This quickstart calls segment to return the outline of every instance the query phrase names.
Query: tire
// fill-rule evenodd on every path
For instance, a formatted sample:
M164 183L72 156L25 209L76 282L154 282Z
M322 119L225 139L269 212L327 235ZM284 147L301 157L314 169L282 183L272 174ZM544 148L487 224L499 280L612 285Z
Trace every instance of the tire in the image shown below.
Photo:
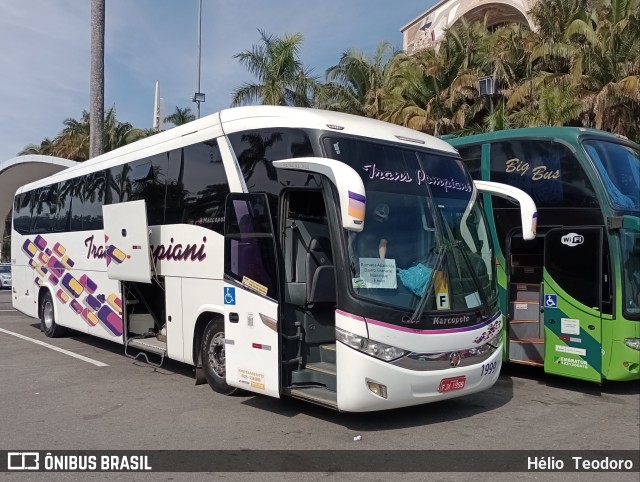
M40 308L41 331L43 331L47 337L54 338L60 337L66 335L67 329L56 324L55 319L54 303L51 295L49 291L46 291L43 295Z
M202 364L207 382L215 392L225 395L232 395L239 389L229 386L226 382L226 369L224 327L222 320L212 320L207 325L204 331L201 347L201 354Z

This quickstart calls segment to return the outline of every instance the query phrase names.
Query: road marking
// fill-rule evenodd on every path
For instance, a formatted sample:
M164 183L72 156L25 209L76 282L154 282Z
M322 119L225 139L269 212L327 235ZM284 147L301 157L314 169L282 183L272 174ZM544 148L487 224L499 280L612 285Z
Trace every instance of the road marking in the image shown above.
M0 312L14 312L18 310L12 309L1 309Z
M67 355L95 365L99 367L105 367L110 366L104 363L78 354L55 346L23 335L0 328L0 332L8 334L24 340L26 340L53 350Z

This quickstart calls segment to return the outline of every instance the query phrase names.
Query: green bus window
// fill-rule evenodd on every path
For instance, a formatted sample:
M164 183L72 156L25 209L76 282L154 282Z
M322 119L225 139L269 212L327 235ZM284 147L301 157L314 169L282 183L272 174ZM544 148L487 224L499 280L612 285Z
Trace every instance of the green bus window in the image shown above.
M548 140L510 140L491 143L491 181L505 183L524 190L533 198L538 208L551 207L598 207L594 190L582 167L569 148L559 143ZM494 201L494 207L513 207L508 201L497 197Z

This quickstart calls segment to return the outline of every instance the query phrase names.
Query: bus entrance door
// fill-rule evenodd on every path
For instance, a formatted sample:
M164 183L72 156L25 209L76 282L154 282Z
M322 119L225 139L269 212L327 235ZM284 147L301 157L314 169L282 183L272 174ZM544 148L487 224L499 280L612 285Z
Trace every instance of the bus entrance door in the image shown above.
M545 372L578 379L601 382L602 349L601 342L602 274L602 260L603 230L599 227L566 227L552 229L545 235L543 289L541 302L544 315L545 352L544 361Z
M276 259L275 240L267 197L263 194L251 194L231 193L226 200L225 223L225 276L234 281L224 283L223 288L225 343L226 381L228 385L275 397L280 397L280 380L278 314L278 275Z

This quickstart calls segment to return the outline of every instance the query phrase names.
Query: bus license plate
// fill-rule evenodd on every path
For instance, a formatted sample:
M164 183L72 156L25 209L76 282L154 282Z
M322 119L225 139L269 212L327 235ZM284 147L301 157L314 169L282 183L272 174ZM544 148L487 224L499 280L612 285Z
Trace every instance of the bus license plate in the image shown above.
M466 381L466 376L457 376L459 377L446 378L441 380L438 391L442 393L450 391L459 390L464 388Z

